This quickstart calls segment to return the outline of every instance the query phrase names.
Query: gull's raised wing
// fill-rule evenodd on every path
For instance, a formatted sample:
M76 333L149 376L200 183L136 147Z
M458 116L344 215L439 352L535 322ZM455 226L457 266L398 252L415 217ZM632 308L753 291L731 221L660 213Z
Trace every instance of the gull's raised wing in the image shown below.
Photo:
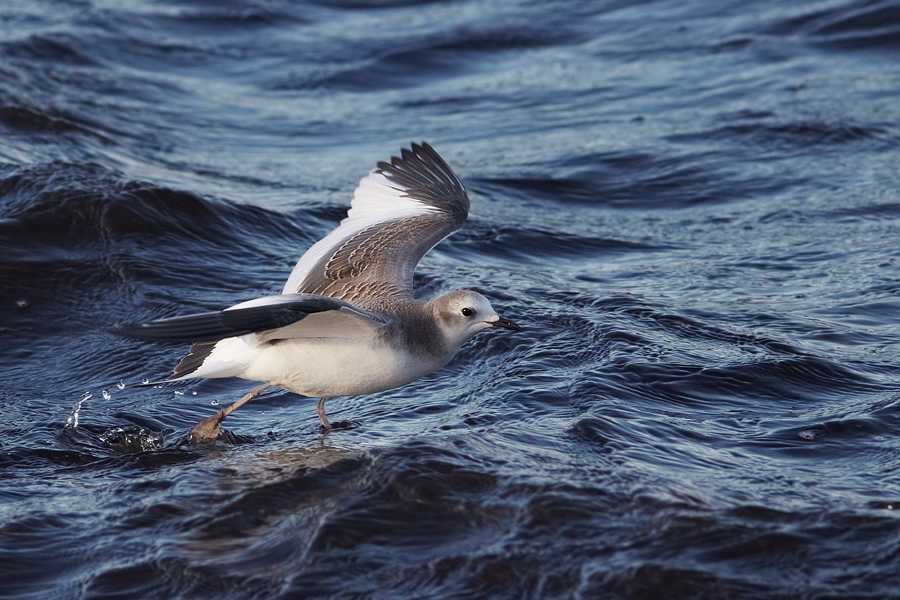
M337 228L310 248L299 260L284 288L284 294L301 293L318 294L350 301L363 298L397 297L412 298L414 270L421 257L444 238L458 229L468 216L469 201L465 188L447 164L428 143L401 150L401 157L392 157L390 163L382 162L361 181L355 192L348 215Z

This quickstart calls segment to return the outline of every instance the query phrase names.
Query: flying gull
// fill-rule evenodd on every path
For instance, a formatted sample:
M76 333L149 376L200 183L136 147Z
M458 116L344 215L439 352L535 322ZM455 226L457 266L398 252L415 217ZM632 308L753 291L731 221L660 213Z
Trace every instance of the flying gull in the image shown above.
M420 259L442 239L459 229L468 216L469 200L463 184L431 146L423 142L402 150L401 156L379 164L357 186L347 217L332 232L312 246L297 262L281 294L255 299L218 311L131 324L115 329L118 334L143 340L191 343L190 350L165 381L178 381L190 378L237 377L262 383L236 402L198 423L191 431L191 439L212 439L227 415L271 386L319 399L316 410L326 432L331 427L323 409L326 398L371 394L405 385L446 365L463 345L484 328L522 331L516 323L498 316L484 295L461 289L426 302L413 298L413 272Z

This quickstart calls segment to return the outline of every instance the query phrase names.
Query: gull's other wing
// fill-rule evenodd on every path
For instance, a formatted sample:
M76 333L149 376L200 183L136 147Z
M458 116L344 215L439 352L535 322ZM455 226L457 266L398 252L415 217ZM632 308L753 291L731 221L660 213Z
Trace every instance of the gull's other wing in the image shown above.
M304 337L359 337L384 325L386 321L378 314L358 309L339 299L313 294L284 294L247 301L224 310L159 319L147 322L127 324L115 328L111 331L121 336L145 340L189 343L218 341L226 338L258 333L259 342Z
M191 377L226 377L240 374L255 357L253 348L283 340L307 338L369 338L379 335L389 323L383 315L358 309L339 299L314 294L284 294L251 300L224 310L155 320L149 322L128 324L115 328L111 331L119 335L145 340L192 343L189 353L181 360L166 381L173 381Z

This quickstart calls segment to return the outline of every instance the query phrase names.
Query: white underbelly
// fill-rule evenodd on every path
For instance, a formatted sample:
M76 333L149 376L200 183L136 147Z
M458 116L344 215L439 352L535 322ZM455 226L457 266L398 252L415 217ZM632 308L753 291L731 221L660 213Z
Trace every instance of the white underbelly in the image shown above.
M288 340L272 345L266 345L255 348L255 358L240 377L258 381L263 381L301 395L317 397L331 397L369 394L394 388L411 382L443 366L443 362L435 360L422 362L404 352L399 352L389 345L381 343L361 344L359 339L320 339Z

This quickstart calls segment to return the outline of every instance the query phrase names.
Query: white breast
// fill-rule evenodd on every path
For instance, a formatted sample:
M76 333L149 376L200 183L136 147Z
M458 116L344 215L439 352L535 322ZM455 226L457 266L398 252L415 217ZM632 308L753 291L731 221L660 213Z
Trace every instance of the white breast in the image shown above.
M240 377L247 379L267 382L292 392L311 397L331 397L369 394L404 385L440 368L446 361L423 361L378 340L366 343L355 340L319 338L311 340L287 340L254 348L255 358Z

